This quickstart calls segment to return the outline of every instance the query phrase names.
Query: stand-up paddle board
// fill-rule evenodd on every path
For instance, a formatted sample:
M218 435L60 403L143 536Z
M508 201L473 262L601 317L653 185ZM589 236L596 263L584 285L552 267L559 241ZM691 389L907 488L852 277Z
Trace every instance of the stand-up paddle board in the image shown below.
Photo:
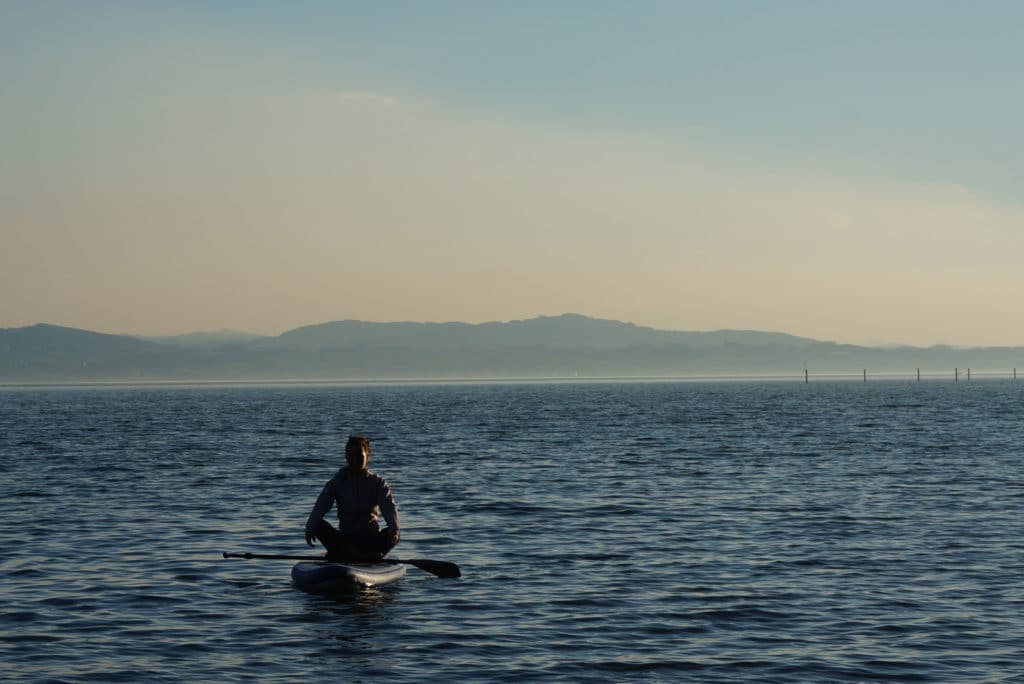
M307 591L322 592L360 586L364 587L385 585L402 578L407 572L404 564L385 561L375 563L349 563L318 561L305 561L297 563L293 566L291 573L294 586Z

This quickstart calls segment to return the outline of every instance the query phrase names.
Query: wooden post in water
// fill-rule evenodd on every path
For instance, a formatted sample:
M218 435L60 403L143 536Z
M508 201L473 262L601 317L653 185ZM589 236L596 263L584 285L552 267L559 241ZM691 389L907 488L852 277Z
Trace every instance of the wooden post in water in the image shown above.
M808 372L807 368L805 368L805 384L807 384L809 383L809 379Z
M863 382L866 383L867 377L866 373L866 369L864 369L863 372Z
M917 381L920 382L920 368L917 368Z
M958 382L958 368L955 368L955 382Z

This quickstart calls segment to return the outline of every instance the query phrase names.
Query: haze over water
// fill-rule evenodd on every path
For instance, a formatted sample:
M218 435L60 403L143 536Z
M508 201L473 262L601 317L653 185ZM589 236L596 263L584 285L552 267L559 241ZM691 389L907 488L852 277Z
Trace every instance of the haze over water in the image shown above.
M375 681L1012 682L1024 677L1020 656L1024 637L1024 508L1022 383L880 382L861 383L638 383L0 389L0 678L12 681ZM306 595L289 585L290 562L223 560L222 550L307 554L301 527L320 487L340 463L343 438L356 429L374 437L372 467L390 480L401 506L405 535L394 555L455 561L464 571L461 580L438 580L414 569L393 587L328 597Z

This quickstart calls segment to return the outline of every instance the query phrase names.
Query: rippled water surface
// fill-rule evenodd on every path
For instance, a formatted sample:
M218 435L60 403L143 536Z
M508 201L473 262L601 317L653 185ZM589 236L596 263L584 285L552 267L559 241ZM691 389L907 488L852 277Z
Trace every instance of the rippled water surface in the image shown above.
M840 682L844 681L1007 682L1024 681L1024 382L573 384L75 388L0 389L0 678L9 681L548 681ZM221 551L307 554L302 527L320 487L340 463L343 439L352 430L374 437L372 467L390 480L402 510L403 539L393 556L456 561L465 576L443 581L414 568L396 585L327 597L305 594L290 585L288 560L224 560Z

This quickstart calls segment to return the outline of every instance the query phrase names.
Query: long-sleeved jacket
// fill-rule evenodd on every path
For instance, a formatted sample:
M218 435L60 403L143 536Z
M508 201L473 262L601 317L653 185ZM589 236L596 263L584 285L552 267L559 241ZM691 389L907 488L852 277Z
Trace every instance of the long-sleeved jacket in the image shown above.
M398 509L389 486L385 479L368 470L354 471L344 466L327 482L320 493L307 521L306 529L310 530L336 505L340 532L359 535L376 533L378 529L378 515L383 516L389 529L397 532L400 528Z

